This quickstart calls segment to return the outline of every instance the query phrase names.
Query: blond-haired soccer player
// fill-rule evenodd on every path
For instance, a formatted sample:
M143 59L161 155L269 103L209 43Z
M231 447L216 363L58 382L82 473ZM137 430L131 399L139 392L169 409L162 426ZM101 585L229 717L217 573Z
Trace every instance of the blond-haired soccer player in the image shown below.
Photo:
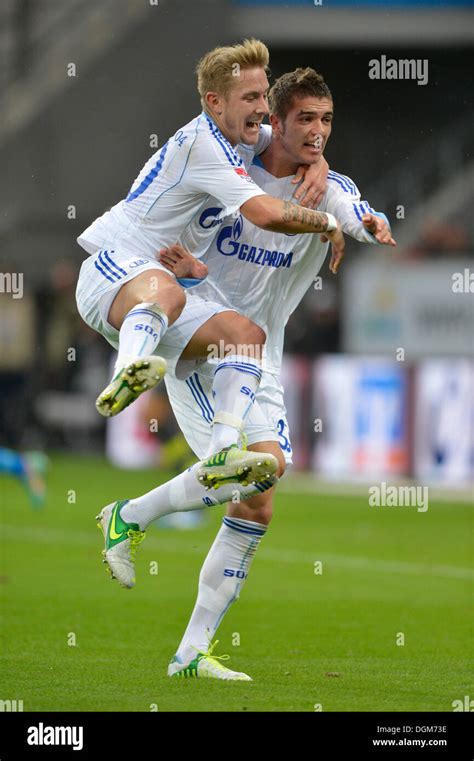
M193 363L206 356L208 343L245 347L238 353L224 350L215 368L212 393L214 406L211 443L206 456L198 469L183 474L168 495L172 504L197 476L205 485L219 487L235 480L244 485L268 481L278 468L275 455L239 449L240 431L255 397L261 377L259 351L266 338L261 328L222 304L187 297L173 275L154 259L156 250L178 242L199 255L225 217L239 211L246 219L263 229L289 234L325 232L336 249L343 251L344 239L335 217L269 196L245 171L254 154L270 142L260 125L268 110L266 95L268 87L267 70L269 55L266 46L258 40L248 40L239 45L217 48L203 57L196 70L204 112L176 132L146 164L125 198L92 223L77 239L90 255L82 266L77 289L78 309L84 320L107 339L119 352L113 379L97 399L97 409L106 416L117 414L141 393L159 382L166 372L167 358L172 362L186 348L186 359ZM118 501L103 508L98 519L105 535L105 559L112 573L126 586L134 586L134 551L143 537L142 524L132 519L131 508ZM172 332L168 330L179 316L186 302L186 317ZM237 144L246 144L245 161L235 149Z
M276 444L280 475L291 462L292 450L280 375L286 322L319 272L327 255L328 245L323 236L293 236L262 230L243 218L227 218L219 228L203 260L208 268L208 278L195 289L199 295L235 309L260 325L267 335L262 377L255 403L243 425L250 446L265 451ZM239 595L250 571L251 564L272 517L274 488L266 490L258 483L259 495L229 500L223 523L205 560L200 574L197 600L186 630L168 669L169 676L246 680L251 677L229 669L214 654L212 640L224 616ZM255 158L249 172L256 183L273 196L290 200L296 168L303 163L319 164L331 132L334 109L332 94L321 76L310 67L285 74L276 81L269 94L273 140L260 157ZM345 232L361 242L395 246L385 215L376 212L363 200L355 183L347 176L331 170L328 175L328 187L319 208L337 216ZM213 366L207 362L184 383L170 374L165 381L176 418L191 447L199 457L205 452L211 435ZM161 253L160 260L177 273L185 274L191 257L183 248L173 247ZM201 404L209 407L208 419L202 414L193 395L197 388ZM339 252L333 252L329 268L335 273L340 263ZM212 497L219 500L219 490Z

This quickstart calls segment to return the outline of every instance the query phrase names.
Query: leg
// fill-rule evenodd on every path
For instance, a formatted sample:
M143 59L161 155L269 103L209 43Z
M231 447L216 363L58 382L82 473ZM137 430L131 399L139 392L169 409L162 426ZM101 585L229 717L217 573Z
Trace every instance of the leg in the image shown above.
M214 315L203 324L194 334L181 355L183 359L193 359L202 357L213 358L222 358L229 354L241 353L251 359L255 358L261 359L266 338L265 332L248 318L233 310L229 310Z
M274 487L263 493L236 503L229 503L226 516L214 542L205 560L199 577L198 596L192 615L176 654L167 671L170 676L180 672L185 676L193 674L199 675L201 659L197 653L206 654L219 625L230 606L239 596L242 586L248 575L251 563L272 516L273 498ZM279 462L278 476L282 475L285 468L283 453L275 441L265 441L251 446L256 451L272 452ZM216 678L231 679L241 679L243 675L221 668L213 674Z
M262 494L262 489L271 489L277 480L273 475L263 484L243 486L237 483L230 483L220 488L212 499L195 475L199 462L176 477L138 498L129 500L120 500L105 507L97 517L98 525L102 530L105 539L104 560L112 576L118 579L122 586L130 588L135 585L134 555L135 549L145 536L144 531L151 522L171 513L201 509L205 506L221 504L229 500L244 500Z
M111 305L108 317L110 324L117 329L120 329L127 314L137 305L143 303L150 303L157 304L166 316L170 326L176 321L185 305L186 300L183 290L172 276L159 269L148 269L131 280L127 281L120 289Z
M250 513L259 506L258 497L262 496L276 484L279 474L284 472L284 458L276 441L270 441L266 450L261 442L248 448L256 452L268 452L273 454L279 463L277 473L262 484L253 484L245 485L235 482L231 482L212 492L212 496L199 482L196 477L197 463L179 475L140 497L124 500L120 509L120 516L126 523L135 524L138 530L143 531L153 522L169 514L194 510L225 503L232 499L231 508L241 509L250 499ZM229 515L234 516L233 511Z
M207 455L211 455L237 444L245 419L253 404L261 378L261 362L266 336L263 329L244 316L232 311L226 311L215 315L198 329L182 354L184 359L206 356L219 359L215 369L213 387L214 413L211 438ZM204 464L201 475L207 485L219 483L219 472L213 464L210 468L211 472L206 472Z
M199 375L205 375L203 383L211 377L207 400L201 385L201 377L196 373L187 379L197 404L206 407L205 414L211 426L211 437L207 441L205 456L198 474L202 484L209 488L216 488L231 481L239 481L243 484L264 479L275 472L277 463L272 456L262 458L240 449L238 443L245 420L253 405L262 374L260 359L262 355L266 336L262 328L233 310L224 310L218 305L194 297L189 300L182 317L165 339L165 343L174 348L179 346L180 359L192 365L194 360L202 357L217 361L208 364Z
M185 302L185 296L181 288L171 276L158 269L149 269L125 283L120 289L111 305L108 316L109 323L119 331L119 351L114 376L111 382L98 397L96 404L98 411L105 416L115 415L131 403L144 391L155 386L163 377L166 371L166 361L155 354L156 347L171 322L175 321L183 309Z

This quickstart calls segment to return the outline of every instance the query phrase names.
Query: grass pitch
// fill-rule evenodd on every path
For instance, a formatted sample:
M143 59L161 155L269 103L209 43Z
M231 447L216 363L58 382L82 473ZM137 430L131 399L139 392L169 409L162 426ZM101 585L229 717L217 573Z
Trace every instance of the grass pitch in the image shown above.
M151 527L137 557L137 587L126 591L107 578L101 560L102 539L93 519L101 507L115 499L139 495L166 478L152 471L128 473L115 470L100 459L54 456L46 508L33 513L18 483L4 477L0 483L1 506L0 527L3 662L0 677L0 700L23 700L24 711L452 711L452 702L474 694L469 672L469 653L472 649L472 570L468 569L472 550L472 506L434 501L425 514L410 508L369 508L367 498L323 496L283 492L277 495L274 520L258 551L239 601L230 609L218 633L218 654L230 653L230 667L250 673L253 683L222 683L211 680L169 680L166 665L176 649L194 603L200 567L220 524L223 508L208 509L206 525L189 532ZM159 573L149 573L156 561Z

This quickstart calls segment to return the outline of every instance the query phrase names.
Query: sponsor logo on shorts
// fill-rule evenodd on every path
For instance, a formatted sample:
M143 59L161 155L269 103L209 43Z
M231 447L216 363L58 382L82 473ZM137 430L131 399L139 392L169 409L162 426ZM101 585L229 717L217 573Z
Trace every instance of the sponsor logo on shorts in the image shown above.
M147 264L149 260L143 259L138 259L131 262L130 261L129 267L130 269L142 266L145 264Z

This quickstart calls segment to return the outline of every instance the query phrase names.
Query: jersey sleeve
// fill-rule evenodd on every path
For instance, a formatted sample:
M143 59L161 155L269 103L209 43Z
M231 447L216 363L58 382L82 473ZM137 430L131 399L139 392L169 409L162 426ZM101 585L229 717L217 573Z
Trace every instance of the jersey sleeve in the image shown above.
M227 214L231 214L238 210L244 203L254 197L265 194L248 174L242 160L234 149L220 134L202 136L196 141L190 154L186 171L183 177L183 183L188 190L209 194L221 202L225 209Z
M375 237L364 228L361 217L366 213L371 213L382 218L389 224L387 217L381 212L375 211L366 200L361 199L361 195L359 189L349 177L330 171L328 175L328 189L325 210L334 215L341 225L343 232L361 242L372 243L379 245Z

